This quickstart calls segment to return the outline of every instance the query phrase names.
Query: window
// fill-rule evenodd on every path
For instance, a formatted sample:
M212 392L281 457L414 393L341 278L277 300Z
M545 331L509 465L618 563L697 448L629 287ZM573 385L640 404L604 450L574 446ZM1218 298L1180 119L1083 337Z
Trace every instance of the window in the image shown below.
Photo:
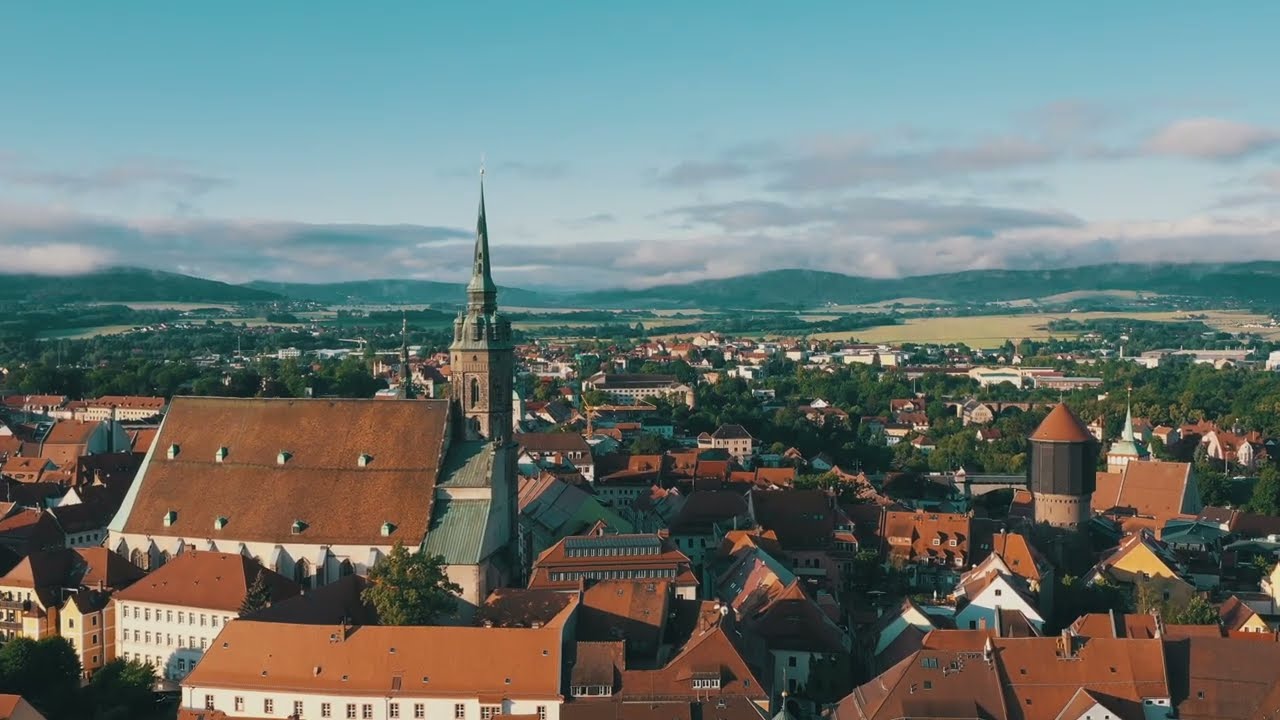
M200 645L202 651L203 650L207 649L207 645L208 639L203 637L202 636L201 641Z
M243 696L236 696L234 699L234 709L237 711L243 711L245 705Z
M166 634L166 643L165 641L166 646L170 646L170 648L173 644L172 634Z
M788 667L797 667L797 656L792 655L788 657Z
M372 720L373 716L373 708L372 704L364 703L361 707L361 718L364 720Z
M547 720L547 709L545 705L536 706L536 711L538 720Z
M938 546L942 543L941 542L939 538L934 538L932 541L932 545L934 546Z
M322 718L332 718L332 712L331 703L325 702L321 704L320 714Z
M192 648L194 649L197 645L195 638L195 636L188 636L188 647Z
M177 639L177 645L180 649L185 647L185 642L184 637L179 635Z
M301 718L303 713L303 701L299 700L293 700L293 715L298 718Z
M219 617L213 614L210 621L211 626L215 628L219 626Z
M150 631L146 631L144 634L144 638L146 643L150 644L152 640Z
M144 611L144 618L147 622L151 620L151 609L149 608L145 608Z
M140 642L140 631L135 629L134 631L133 629L133 641L136 642Z
M96 644L98 643L98 636L96 633L91 636L91 643Z
M400 716L400 710L399 703L393 701L389 706L389 717L393 720L397 720Z
M481 720L492 720L495 716L500 714L500 706L490 705L480 705L480 714Z
M210 694L206 694L204 697L205 704L205 708L210 710L215 709L214 696Z
M139 619L139 608L136 606L132 606L132 615L134 619Z
M98 623L98 617L96 614L92 616L92 625L97 627Z
M172 622L172 611L170 610L166 610L166 622Z
M956 547L958 544L957 540L953 539L951 539L948 543L950 547ZM1016 565L1016 560L1015 563Z
M68 618L68 627L70 628L74 628L75 626L74 618Z
M272 698L267 698L263 700L264 714L274 714L274 702Z
M425 718L425 707L424 703L414 703L414 713L413 717L416 719L420 719Z
M454 705L454 716L455 720L465 720L466 714L466 709L464 704L459 703Z
M178 624L184 624L185 620L185 614L180 610L177 615L177 620Z
M999 598L1002 594L1002 591L999 587L994 590L994 595Z
M206 626L207 620L207 615L205 614L201 614L200 617L200 624L202 627Z
M177 662L178 672L184 672L186 668L186 662L184 658L179 658Z
M346 717L350 720L354 720L356 717L356 705L353 703L347 703L346 706Z

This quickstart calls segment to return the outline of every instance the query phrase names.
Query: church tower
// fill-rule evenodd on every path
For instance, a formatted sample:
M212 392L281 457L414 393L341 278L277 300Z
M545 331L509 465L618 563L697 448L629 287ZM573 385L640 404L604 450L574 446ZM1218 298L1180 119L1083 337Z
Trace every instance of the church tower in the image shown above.
M466 307L455 320L453 341L450 346L450 396L464 421L465 437L490 439L504 444L511 440L513 426L512 399L514 372L514 359L510 321L497 312L497 287L492 279L482 176L472 275L466 291L467 301Z

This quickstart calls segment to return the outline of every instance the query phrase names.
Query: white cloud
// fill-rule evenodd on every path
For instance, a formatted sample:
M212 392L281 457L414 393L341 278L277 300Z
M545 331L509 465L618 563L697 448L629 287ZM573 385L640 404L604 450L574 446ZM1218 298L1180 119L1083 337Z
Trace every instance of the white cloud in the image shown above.
M1233 160L1242 158L1273 148L1280 140L1280 133L1272 129L1219 118L1194 118L1173 122L1153 134L1146 142L1144 147L1149 153L1209 160Z

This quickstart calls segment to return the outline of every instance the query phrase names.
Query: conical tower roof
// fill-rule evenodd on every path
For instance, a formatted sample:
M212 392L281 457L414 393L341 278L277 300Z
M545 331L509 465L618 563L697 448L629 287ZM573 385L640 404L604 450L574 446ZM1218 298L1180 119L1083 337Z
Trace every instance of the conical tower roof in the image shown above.
M1079 419L1065 403L1058 403L1029 438L1033 441L1071 443L1081 443L1093 441L1094 437Z

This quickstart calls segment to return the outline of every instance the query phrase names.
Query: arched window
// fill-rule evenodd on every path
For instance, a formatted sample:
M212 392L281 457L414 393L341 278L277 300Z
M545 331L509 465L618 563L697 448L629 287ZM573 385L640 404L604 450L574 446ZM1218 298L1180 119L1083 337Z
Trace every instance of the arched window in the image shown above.
M131 562L137 567L141 569L146 569L143 552L139 549L134 549L130 555Z
M339 572L340 577L345 577L354 574L354 568L349 559L345 559L340 563Z
M163 551L160 553L159 564L162 566L168 562L172 559L172 554L168 551Z
M470 383L470 405L473 409L479 407L480 402L481 388L480 383L478 378L472 376Z
M309 561L303 558L296 563L294 569L294 581L304 588L310 587L309 582L310 582L311 568Z

